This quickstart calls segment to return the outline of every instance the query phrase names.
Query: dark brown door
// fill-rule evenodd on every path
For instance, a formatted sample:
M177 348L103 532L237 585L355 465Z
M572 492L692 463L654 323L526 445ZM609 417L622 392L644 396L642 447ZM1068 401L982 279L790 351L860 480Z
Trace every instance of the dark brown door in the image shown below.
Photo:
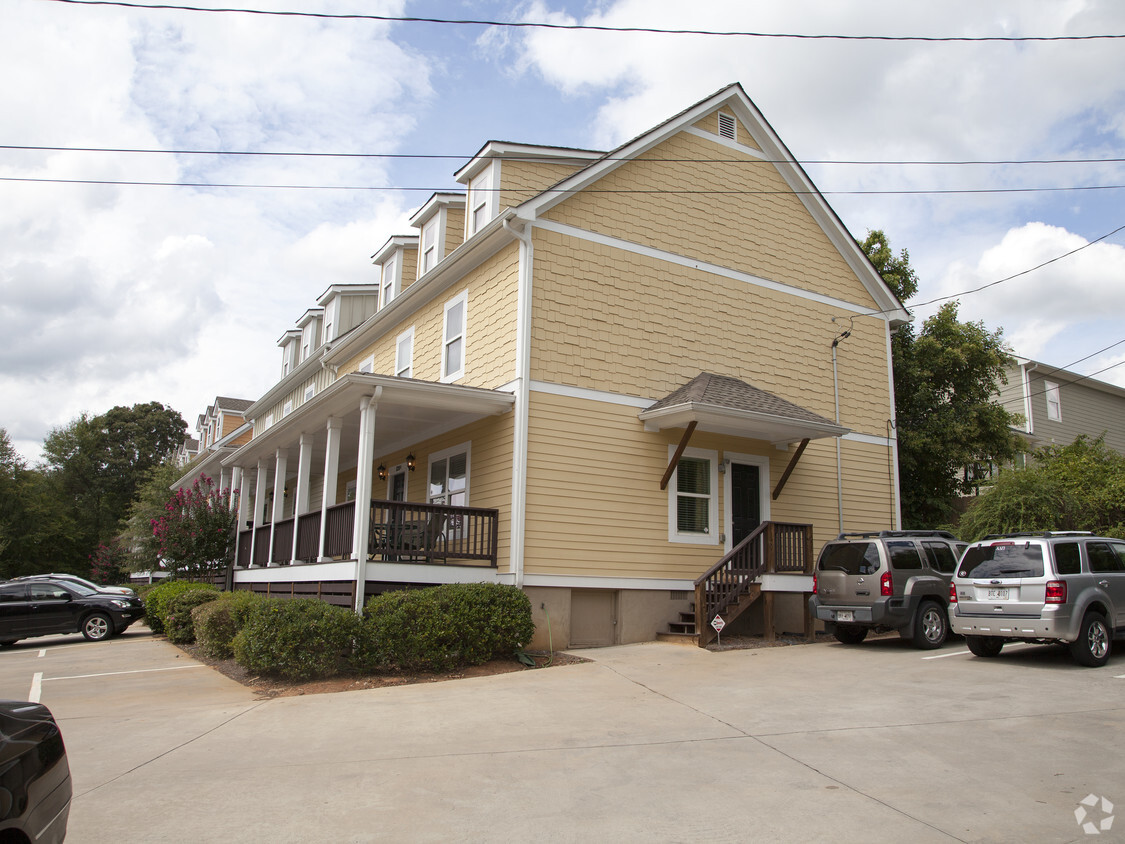
M731 479L732 548L736 546L760 524L760 478L758 466L736 463L730 465Z

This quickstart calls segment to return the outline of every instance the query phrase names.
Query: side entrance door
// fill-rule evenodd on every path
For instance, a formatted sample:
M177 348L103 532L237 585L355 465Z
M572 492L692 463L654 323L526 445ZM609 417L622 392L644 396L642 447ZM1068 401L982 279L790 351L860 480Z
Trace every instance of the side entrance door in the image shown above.
M731 548L735 547L761 524L760 477L760 468L754 465L732 462L730 466L731 478Z

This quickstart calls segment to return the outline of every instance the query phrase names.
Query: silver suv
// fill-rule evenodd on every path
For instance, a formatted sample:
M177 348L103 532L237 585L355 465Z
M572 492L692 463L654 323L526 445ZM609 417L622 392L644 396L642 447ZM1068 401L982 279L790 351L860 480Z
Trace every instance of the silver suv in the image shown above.
M844 644L859 644L869 631L884 632L895 630L919 648L930 649L940 647L948 636L947 606L950 580L961 551L967 546L945 531L882 531L866 533L842 533L821 550L815 572L813 596L809 600L810 614L825 622L826 629Z
M997 657L1006 641L1067 644L1075 661L1090 668L1103 665L1109 658L1113 636L1125 634L1125 541L1078 532L993 535L969 546L961 559L951 585L949 615L953 631L963 635L972 654L983 657Z

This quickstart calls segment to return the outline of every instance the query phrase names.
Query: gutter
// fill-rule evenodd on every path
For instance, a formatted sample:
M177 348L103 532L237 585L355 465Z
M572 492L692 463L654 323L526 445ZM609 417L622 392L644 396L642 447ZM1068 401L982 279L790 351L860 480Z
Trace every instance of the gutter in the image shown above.
M528 223L522 221L518 229L512 225L511 218L506 216L502 220L503 229L520 242L518 278L515 388L514 392L516 404L514 426L509 563L516 587L523 589L525 568L524 551L525 542L530 378L530 357L532 278L534 261L533 242L528 230Z

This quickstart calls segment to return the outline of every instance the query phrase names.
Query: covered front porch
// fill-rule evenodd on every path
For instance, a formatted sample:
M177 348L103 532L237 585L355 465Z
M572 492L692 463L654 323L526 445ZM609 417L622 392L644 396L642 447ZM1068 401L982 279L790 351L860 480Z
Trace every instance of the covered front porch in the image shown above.
M329 583L336 604L347 590L357 610L363 608L368 582L435 583L464 579L493 579L498 563L499 508L468 506L468 451L445 455L422 451L419 445L510 411L514 400L510 393L386 376L350 373L255 435L254 439L225 460L239 489L239 532L231 587L260 589L258 584L316 584L317 597ZM410 492L411 479L416 489L420 474L424 492Z

